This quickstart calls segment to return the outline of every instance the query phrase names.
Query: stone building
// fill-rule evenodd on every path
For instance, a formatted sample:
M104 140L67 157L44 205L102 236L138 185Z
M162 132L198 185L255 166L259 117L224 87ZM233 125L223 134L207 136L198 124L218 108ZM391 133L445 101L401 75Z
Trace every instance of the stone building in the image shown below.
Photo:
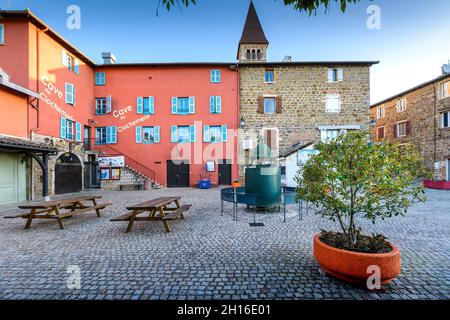
M401 144L413 144L420 152L428 169L434 172L434 180L450 180L450 96L450 74L444 73L439 77L391 97L371 106L371 117L372 123L371 134L374 140L379 141L385 139L391 142L397 141Z
M272 149L272 156L285 153L288 149L302 141L316 142L336 137L340 132L350 130L369 130L370 88L370 67L378 62L363 61L331 62L293 62L289 56L279 62L270 62L266 59L269 42L265 35L254 6L251 3L238 50L240 81L240 100L241 136L241 176L244 172L243 166L250 162L256 140L263 141Z

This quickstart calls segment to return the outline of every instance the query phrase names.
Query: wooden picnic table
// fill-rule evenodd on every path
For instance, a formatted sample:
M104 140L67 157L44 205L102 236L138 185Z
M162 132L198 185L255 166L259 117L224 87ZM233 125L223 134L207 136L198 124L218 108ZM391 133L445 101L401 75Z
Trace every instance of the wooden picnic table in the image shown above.
M190 209L191 205L180 205L179 201L182 197L177 196L173 197L161 197L135 205L126 208L131 211L127 213L110 220L113 221L128 222L126 233L130 232L134 222L137 221L162 221L166 232L171 232L172 230L169 221L173 221L179 218L184 219L183 213ZM139 216L143 214L147 216Z
M5 217L10 219L17 218L27 219L25 226L25 229L30 229L32 221L35 219L57 219L60 229L64 229L63 220L85 212L87 212L95 210L97 217L101 217L101 210L112 203L97 204L97 200L103 197L99 195L83 195L85 196L68 197L55 200L31 203L18 206L21 209L27 209L31 211L27 212ZM83 202L88 202L91 201L93 205L91 206L83 204ZM66 212L62 212L62 210L67 210Z

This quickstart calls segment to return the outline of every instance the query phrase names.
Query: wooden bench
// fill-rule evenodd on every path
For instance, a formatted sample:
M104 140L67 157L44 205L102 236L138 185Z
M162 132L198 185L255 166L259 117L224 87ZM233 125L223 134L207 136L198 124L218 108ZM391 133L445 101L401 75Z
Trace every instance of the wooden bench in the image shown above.
M129 212L121 215L112 219L109 220L112 222L117 222L130 221L130 220L134 213L135 214L139 214L145 212L145 210L138 210L137 212L133 213L134 212Z
M70 217L86 212L93 210L98 210L107 208L105 207L113 204L111 203L103 203L105 204L101 204L94 206L78 209L65 213L55 216L55 218L62 219ZM98 216L100 217L99 213Z
M174 221L180 218L183 219L184 219L184 215L182 215L192 207L192 205L183 205L181 207L171 211L162 218L162 220L167 220Z

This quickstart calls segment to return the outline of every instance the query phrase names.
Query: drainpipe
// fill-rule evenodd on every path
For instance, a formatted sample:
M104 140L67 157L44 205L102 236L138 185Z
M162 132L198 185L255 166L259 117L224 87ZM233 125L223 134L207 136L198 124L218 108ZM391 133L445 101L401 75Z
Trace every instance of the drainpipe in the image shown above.
M238 62L236 66L237 78L237 89L236 93L237 97L237 128L238 126L237 144L235 150L236 155L235 156L237 160L237 175L236 179L240 180L240 173L239 152L239 142L240 144L239 138L239 134L241 118L240 99L240 71L239 64Z
M433 113L434 111L433 128L433 167L436 162L437 148L437 130L436 126L439 125L439 120L437 125L436 123L437 111L437 94L436 85L437 84L433 83L434 97L434 108Z

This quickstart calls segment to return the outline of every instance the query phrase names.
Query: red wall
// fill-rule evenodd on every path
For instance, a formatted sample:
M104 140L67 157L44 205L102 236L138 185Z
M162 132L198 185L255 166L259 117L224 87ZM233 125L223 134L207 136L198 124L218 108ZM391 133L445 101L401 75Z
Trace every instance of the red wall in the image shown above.
M124 67L115 66L100 68L96 71L106 72L106 86L95 86L95 97L101 97L112 96L113 113L106 115L96 116L97 126L118 126L118 143L113 147L148 167L156 172L156 180L166 186L166 161L172 159L171 151L178 145L171 142L171 134L170 129L172 125L196 125L196 143L182 144L192 150L191 154L180 158L190 160L190 179L191 185L200 180L201 175L205 174L205 162L214 160L216 172L210 173L212 182L218 183L218 169L217 162L224 159L233 161L232 172L232 179L238 178L237 154L237 139L232 136L238 126L238 75L236 70L232 70L227 66L186 66ZM161 142L154 144L135 144L135 125L125 130L120 127L143 117L142 113L137 115L136 106L136 100L138 96L153 96L155 100L155 114L143 122L137 125L142 126L161 126ZM203 125L228 125L228 142L211 144L203 142ZM196 102L195 115L172 115L171 110L171 97L188 97L195 96ZM222 114L210 114L209 96L222 96ZM210 82L210 69L221 69L221 83L215 84ZM219 152L208 152L204 155L204 150L212 147L232 151L228 157ZM129 106L133 107L132 111L125 114L123 119L116 117L118 111ZM198 156L194 158L194 148Z

